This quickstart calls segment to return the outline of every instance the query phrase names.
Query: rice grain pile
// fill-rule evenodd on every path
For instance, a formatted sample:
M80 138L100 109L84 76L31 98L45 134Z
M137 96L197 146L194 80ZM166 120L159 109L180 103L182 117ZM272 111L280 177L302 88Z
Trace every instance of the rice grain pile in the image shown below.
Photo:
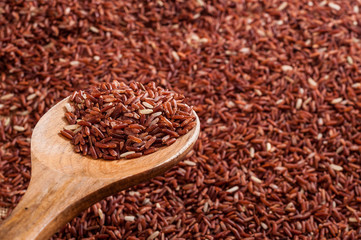
M94 87L87 91L75 91L69 98L70 103L66 103L66 110L65 117L70 125L65 126L61 133L65 137L71 140L76 152L88 155L95 159L100 158L107 160L113 160L121 158L134 158L153 153L163 146L168 146L174 143L176 139L190 131L196 125L195 116L192 116L192 108L185 104L183 95L155 86L154 82L149 83L145 86L138 82L131 82L127 84L123 82L114 81L111 83L104 83L98 88Z
M128 83L133 80L144 85L154 81L159 86L181 93L200 118L201 128L199 139L185 160L161 176L100 201L71 221L54 235L53 239L258 239L358 239L361 235L361 52L361 3L357 0L266 0L188 0L166 1L162 0L136 1L83 0L21 1L0 1L0 217L5 218L17 204L27 188L30 176L30 141L32 130L38 120L49 108L75 91L115 80Z

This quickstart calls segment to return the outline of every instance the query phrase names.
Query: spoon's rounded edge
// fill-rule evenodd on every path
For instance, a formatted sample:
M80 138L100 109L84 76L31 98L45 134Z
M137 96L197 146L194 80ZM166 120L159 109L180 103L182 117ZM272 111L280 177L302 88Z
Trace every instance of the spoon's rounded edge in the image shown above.
M176 140L171 146L165 147L154 153L137 158L127 160L123 159L112 161L107 161L98 159L94 159L74 152L73 147L69 140L62 137L59 133L67 123L64 118L65 108L65 103L68 101L67 98L58 103L45 114L39 121L34 129L31 142L32 158L32 166L35 170L37 164L41 164L53 170L69 175L74 175L98 178L115 178L120 179L128 177L131 174L138 174L144 172L151 171L156 168L163 166L175 164L193 145L196 141L198 137L200 129L200 123L198 117L194 111L192 112L196 117L196 126L190 131Z

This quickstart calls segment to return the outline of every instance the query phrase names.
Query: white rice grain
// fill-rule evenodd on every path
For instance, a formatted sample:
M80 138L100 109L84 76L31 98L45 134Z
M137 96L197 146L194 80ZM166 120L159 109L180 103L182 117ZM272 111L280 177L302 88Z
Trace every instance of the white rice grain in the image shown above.
M176 51L172 51L172 55L175 60L178 61L180 60L180 58Z
M163 112L156 112L152 114L151 117L155 118L163 114L161 113Z
M250 53L250 49L248 48L241 48L239 51L242 53L246 54Z
M337 4L332 2L329 2L328 5L329 7L337 11L339 11L341 9L340 5Z
M336 98L332 100L331 103L332 104L337 104L342 102L344 100L341 98Z
M342 171L343 169L343 167L335 164L330 164L331 169L335 170L336 171Z
M235 186L227 190L226 191L226 192L231 193L232 193L238 190L240 188L237 186Z
M275 104L278 105L283 103L284 101L284 99L280 99L278 100L277 100Z
M0 97L0 100L7 100L11 99L14 95L15 94L10 93L5 95L4 95Z
M184 163L189 166L196 166L196 163L193 162L188 160L185 160Z
M75 60L76 61L71 61L70 64L72 66L77 66L81 63L80 62Z
M251 176L251 180L256 183L261 184L262 182L262 180L261 180L255 176Z
M352 88L360 88L361 87L361 83L356 83L352 85Z
M126 216L125 215L124 220L130 222L134 222L135 220L135 216Z
M65 106L66 110L69 112L74 112L74 108L73 107L70 103L66 103Z
M263 229L267 230L268 228L267 224L266 224L263 222L261 222L260 225L261 225Z
M347 56L347 62L352 65L354 63L353 60L351 56Z
M279 11L281 11L285 9L288 5L288 3L286 2L282 2L278 8Z
M282 68L282 71L286 72L287 71L292 71L293 69L293 67L288 65L284 65L280 68Z
M147 239L148 240L153 240L159 236L160 232L158 231L156 231L152 233Z
M145 115L153 113L153 110L151 109L142 109L138 111L140 112L138 113Z
M147 102L142 102L142 104L146 107L151 109L154 108L153 105L152 105Z
M26 130L25 127L21 126L14 125L13 128L15 130L19 132L22 132Z
M308 82L312 87L316 88L318 86L317 82L312 79L313 78L308 78Z
M296 107L295 105L296 109L300 109L302 105L302 99L300 98L298 98L296 103Z
M252 146L250 149L250 157L253 158L254 158L255 154L255 150Z
M26 99L28 101L32 100L37 97L37 94L35 93L28 95Z
M64 128L64 129L69 130L75 130L79 128L80 127L81 128L79 125L75 124L71 125L66 125Z
M99 33L99 29L95 28L97 27L92 26L88 29L91 29L89 30L95 33Z
M127 156L135 153L135 151L130 151L126 152L120 155L120 158L123 158Z

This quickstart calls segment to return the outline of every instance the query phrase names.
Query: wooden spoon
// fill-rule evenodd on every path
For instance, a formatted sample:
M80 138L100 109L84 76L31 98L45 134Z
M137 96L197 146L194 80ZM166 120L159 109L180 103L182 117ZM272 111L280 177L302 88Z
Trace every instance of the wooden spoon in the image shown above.
M152 154L133 159L110 161L97 160L75 153L70 142L59 135L59 131L67 124L64 118L66 98L48 111L39 121L32 134L31 147L32 175L28 189L18 205L0 227L0 240L33 239L49 239L57 230L90 206L108 196L117 192L150 179L164 172L173 166L189 152L198 138L200 127L199 119L195 113L197 123L195 128L185 135L177 139L175 143Z

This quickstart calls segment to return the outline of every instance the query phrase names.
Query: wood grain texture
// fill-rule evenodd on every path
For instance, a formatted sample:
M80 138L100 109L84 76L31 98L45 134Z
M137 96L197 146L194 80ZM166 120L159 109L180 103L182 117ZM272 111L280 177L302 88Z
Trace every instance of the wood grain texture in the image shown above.
M75 153L70 142L59 135L59 131L66 125L64 118L64 105L68 99L64 99L51 109L40 119L33 132L31 143L32 175L28 189L21 201L11 214L0 226L0 239L48 239L60 228L88 207L106 197L129 187L150 179L164 172L173 166L179 161L191 150L199 135L200 125L198 117L196 117L197 126L185 135L179 138L173 145L163 148L152 154L133 159L111 161L97 160Z

